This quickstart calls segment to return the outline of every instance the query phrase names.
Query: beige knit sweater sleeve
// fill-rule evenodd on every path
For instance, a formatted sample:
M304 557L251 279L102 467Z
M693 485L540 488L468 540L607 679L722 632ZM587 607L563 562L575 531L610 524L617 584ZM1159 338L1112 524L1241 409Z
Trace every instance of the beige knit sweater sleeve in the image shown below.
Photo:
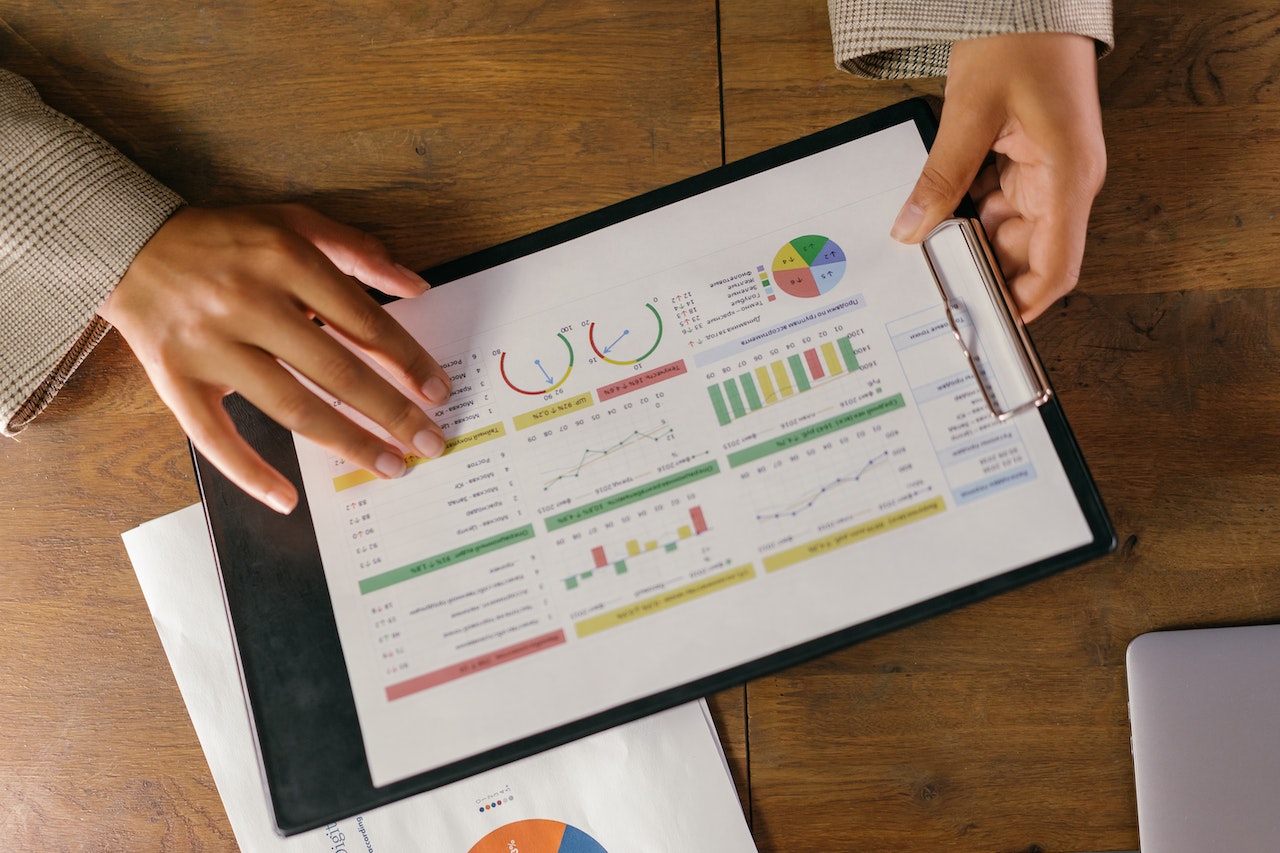
M1114 45L1111 0L828 0L835 58L839 66L859 76L895 79L937 76L946 74L951 44L958 40L1015 32L1071 32L1094 38L1103 54Z
M109 328L95 313L144 244L181 204L181 199L87 129L45 105L29 82L0 68L0 430L5 436L17 433L45 407Z

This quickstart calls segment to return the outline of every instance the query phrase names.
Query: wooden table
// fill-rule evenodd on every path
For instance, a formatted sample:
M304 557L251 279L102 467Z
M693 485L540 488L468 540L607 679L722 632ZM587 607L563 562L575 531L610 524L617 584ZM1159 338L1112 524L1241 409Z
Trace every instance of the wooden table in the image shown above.
M1111 851L1137 848L1123 661L1127 642L1148 629L1280 620L1280 206L1280 41L1277 12L1258 0L1225 0L1210 8L1190 0L1134 0L1118 12L1119 48L1100 66L1111 170L1096 209L1081 288L1034 325L1032 331L1114 519L1121 547L1109 558L713 697L746 814L762 851ZM297 199L384 237L401 261L418 269L685 177L916 93L939 93L942 84L861 82L834 70L822 0L495 0L486 4L335 0L51 4L19 0L0 11L0 63L31 77L52 104L92 126L195 204ZM121 340L112 334L21 442L0 442L0 613L4 652L0 672L0 836L10 850L223 850L234 840L119 538L120 532L198 499L184 440Z

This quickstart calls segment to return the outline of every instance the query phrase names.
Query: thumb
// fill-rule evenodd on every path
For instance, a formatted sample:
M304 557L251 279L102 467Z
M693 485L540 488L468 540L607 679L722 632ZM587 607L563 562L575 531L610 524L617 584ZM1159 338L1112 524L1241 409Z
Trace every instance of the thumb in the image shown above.
M948 100L944 105L937 135L922 171L910 195L898 214L891 231L892 238L905 243L918 243L942 221L952 215L973 182L997 135L998 127L985 120L978 110L947 109L956 102Z

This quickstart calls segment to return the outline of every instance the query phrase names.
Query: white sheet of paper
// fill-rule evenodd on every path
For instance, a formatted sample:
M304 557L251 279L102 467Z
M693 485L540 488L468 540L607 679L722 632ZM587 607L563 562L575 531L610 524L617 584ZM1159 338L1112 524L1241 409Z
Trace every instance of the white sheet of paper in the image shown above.
M241 849L248 851L312 851L316 853L508 853L511 843L525 853L685 853L692 850L731 853L756 851L704 702L684 705L326 827L286 839L276 835L260 776L213 554L199 504L129 530L122 536Z
M449 453L384 482L298 438L299 459L374 783L380 785L684 684L1087 544L1092 535L1040 415L1034 412L1000 424L986 408L919 247L895 243L889 227L927 157L916 126L908 122L469 276L389 309L452 373L455 393L434 416L453 443ZM414 738L424 721L439 738Z

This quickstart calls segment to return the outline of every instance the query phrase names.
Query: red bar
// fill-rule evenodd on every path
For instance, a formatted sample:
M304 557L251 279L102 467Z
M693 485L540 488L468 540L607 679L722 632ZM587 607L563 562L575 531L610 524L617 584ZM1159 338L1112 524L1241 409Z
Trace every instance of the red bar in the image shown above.
M810 369L811 375L814 380L823 379L824 374L818 354L816 349L810 349L803 353Z
M597 546L592 549L592 555L594 562L596 568L603 568L608 564L603 546Z
M700 506L696 506L690 509L690 516L694 527L695 535L705 533L708 529L702 510Z
M396 700L501 664L566 642L564 630L557 630L552 632L404 681L389 686L384 690L388 701Z

